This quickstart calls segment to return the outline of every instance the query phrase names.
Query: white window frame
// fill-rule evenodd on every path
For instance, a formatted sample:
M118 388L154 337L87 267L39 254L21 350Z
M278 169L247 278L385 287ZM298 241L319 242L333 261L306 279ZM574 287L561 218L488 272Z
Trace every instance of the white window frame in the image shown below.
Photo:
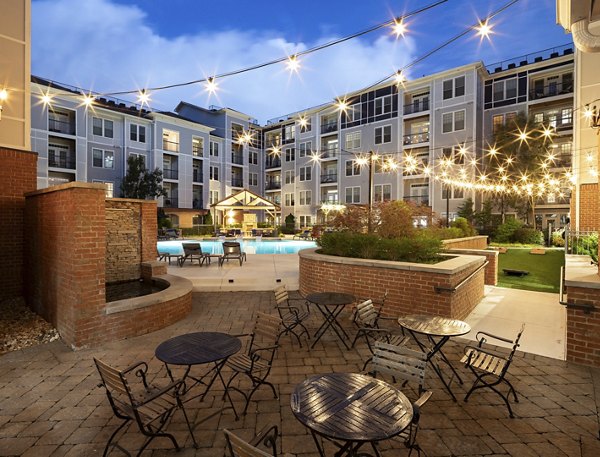
M312 167L310 166L303 166L305 167L300 167L299 181L311 181L312 179Z
M203 157L204 155L204 138L202 137L193 136L192 139L192 156L195 157ZM198 142L200 146L199 148L199 152L197 155L194 150L194 145L196 141Z
M299 205L304 206L308 206L312 204L312 191L310 190L303 190L299 192Z
M218 157L219 155L219 149L220 145L219 142L214 141L210 141L209 150L209 155L213 157Z
M348 123L353 122L359 121L362 117L362 103L359 102L351 105L347 108L346 113L346 120Z
M219 191L217 190L209 190L209 200L211 205L217 203L219 200Z
M98 136L109 138L114 138L114 121L108 119L97 117L92 117L92 131L93 135ZM96 120L100 120L100 133L95 133L96 125L94 125ZM107 124L110 123L110 129L107 129ZM108 131L110 131L110 135L106 135Z
M258 151L249 151L249 164L258 165Z
M163 150L169 152L173 152L178 153L180 150L180 132L178 131L163 128L162 133L162 137L161 145ZM165 150L165 140L167 143L167 147ZM174 141L170 138L177 139Z
M144 166L148 167L147 166L147 158L145 154L139 153L131 152L130 151L129 156L139 157L143 157L144 161Z
M103 184L106 186L105 195L106 198L114 198L114 183L111 181L95 180L91 181L94 183L98 183Z
M131 141L144 144L146 143L146 127L147 126L134 123L130 123L130 141ZM141 134L143 131L143 138L144 136L143 142L141 139L140 141Z
M291 206L295 206L295 204L294 193L285 193L284 196L284 206L290 207Z
M393 125L389 124L387 125L375 127L374 132L374 143L377 144L384 144L391 143L392 141L392 126ZM386 135L386 129L390 130L389 131L389 141L385 141ZM379 135L381 138L380 142L377 141L378 133L378 131L380 131Z
M374 105L374 111L376 116L391 113L393 108L393 102L392 95L386 95L379 97L375 98ZM389 109L386 110L386 105L387 107L386 100L389 100L389 105Z
M350 187L345 187L345 203L352 204L358 204L360 203L361 191L361 187L359 186L352 186ZM351 191L351 195L350 202L348 198L348 193L349 189ZM357 188L358 190L358 196L356 193Z
M299 143L299 156L300 158L308 156L312 151L312 141L305 141L307 142L303 142Z
M92 148L92 168L114 169L115 167L115 156L114 151L97 148ZM94 155L96 151L100 152L101 154L102 165L98 166L94 164L94 159L95 159ZM107 157L108 154L112 155L112 166L109 167L105 166Z
M465 95L466 87L466 79L464 75L463 75L442 81L442 94L443 100L447 100L453 98ZM462 94L458 94L457 91L458 86L457 81L463 78L462 90ZM450 83L450 95L446 97L446 91L444 87L448 84L446 83Z
M345 134L345 149L359 149L361 146L361 139L362 135L360 130L351 132Z
M291 162L295 161L295 147L291 147L289 148L285 148L284 154L285 156L285 162Z
M354 176L360 176L361 172L361 168L359 164L354 160L346 160L345 163L345 176L349 177ZM349 169L348 167L348 163L351 163L351 174L348 173Z
M285 184L292 184L294 183L295 173L294 175L294 170L286 170L284 173L285 180L284 181Z
M374 185L373 197L373 201L378 202L389 201L391 200L391 196L392 188L391 184L376 184L378 185ZM379 192L381 196L378 200L377 195ZM385 198L386 192L389 196L389 198ZM388 192L385 191L388 190Z
M249 175L249 185L254 186L258 186L258 173L254 173L250 172Z
M219 181L220 175L219 177L220 172L219 171L219 167L213 165L209 167L209 178L210 180Z
M457 110L459 111L447 112L442 114L442 133L449 133L466 130L466 110ZM457 128L457 113L463 113L463 124L462 128ZM446 126L445 120L448 119L448 115L451 121L450 126L450 130L445 130Z

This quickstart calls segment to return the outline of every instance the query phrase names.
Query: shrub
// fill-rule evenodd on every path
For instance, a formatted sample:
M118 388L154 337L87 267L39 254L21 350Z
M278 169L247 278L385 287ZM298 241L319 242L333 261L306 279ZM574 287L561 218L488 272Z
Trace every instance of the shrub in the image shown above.
M413 219L415 212L415 207L409 203L399 200L396 200L379 203L376 207L375 215L376 219L376 224L375 232L383 238L391 238L410 237L414 235L415 230Z
M513 233L511 241L516 243L529 244L544 244L544 237L542 232L532 228L523 227L516 229Z
M563 237L563 232L556 231L552 233L551 240L552 245L558 247L564 247L565 245L565 241Z
M522 222L516 219L509 219L503 224L499 225L496 229L494 236L494 241L501 243L508 243L513 242L513 235L515 231L523 226Z
M462 230L458 228L454 227L444 228L435 227L431 227L427 229L426 228L425 232L441 240L457 238L460 238L464 236Z
M476 235L477 233L475 229L467 219L463 217L458 217L452 222L451 227L460 229L462 233L461 237L468 237Z

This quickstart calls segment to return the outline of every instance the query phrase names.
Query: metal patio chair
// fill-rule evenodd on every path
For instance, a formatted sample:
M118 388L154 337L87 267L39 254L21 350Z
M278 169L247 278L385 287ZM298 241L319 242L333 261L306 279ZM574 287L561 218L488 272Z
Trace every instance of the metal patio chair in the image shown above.
M189 259L192 264L194 260L198 260L199 266L203 265L205 261L209 261L208 254L203 252L200 243L182 243L182 247L184 252L183 255L179 261L179 266L181 267L184 265L185 261Z
M225 260L234 259L238 259L241 267L243 261L247 261L246 253L241 250L241 246L239 242L223 242L223 255L219 259L219 263L221 267Z
M177 451L180 447L172 434L162 431L176 409L181 408L195 447L198 447L188 417L180 397L180 392L184 389L183 380L173 382L162 388L149 384L146 377L148 367L145 362L139 362L121 371L114 368L98 359L93 358L102 381L98 386L104 386L110 404L116 417L124 421L111 435L104 450L103 456L106 457L111 446L119 449L126 454L130 456L129 452L113 440L131 421L135 421L141 433L148 437L136 455L140 455L155 437L165 437L170 439ZM133 373L139 380L131 387L128 378Z
M281 333L290 334L296 338L301 348L302 346L300 336L305 333L309 340L310 335L304 323L309 317L310 313L309 305L304 298L290 298L289 294L285 286L280 286L274 289L277 310L281 319L283 328ZM301 330L298 334L297 330Z
M278 426L266 426L255 438L248 442L240 438L227 429L223 429L226 438L227 448L231 457L276 457L280 455L283 457L294 457L290 454L278 454L276 443L278 435ZM270 453L258 448L261 444L271 450Z
M384 328L380 327L380 321L396 321L396 318L383 316L381 314L382 307L375 307L372 300L367 300L360 303L356 306L356 311L355 322L359 327L352 344L353 348L359 338L364 338L371 355L365 362L363 366L363 372L371 360L374 349L374 344L379 341L398 346L404 345L408 342L409 338L403 334L401 329L393 328Z
M432 394L432 391L425 391L424 384L426 367L427 365L426 354L420 351L415 351L401 346L397 346L380 342L376 342L374 346L374 351L371 374L376 377L378 373L391 375L394 382L403 381L402 385L403 387L408 383L414 383L418 384L418 391L419 397L416 401L412 402L413 410L413 417L410 426L406 429L398 436L409 450L409 457L414 449L420 457L421 449L416 440L419 424L422 406L428 401Z
M524 330L525 324L522 324L521 328L514 341L509 339L481 331L476 334L476 338L478 342L477 346L469 345L465 347L465 354L461 360L462 363L473 372L476 378L473 385L464 398L465 403L475 390L483 388L489 388L499 395L504 401L508 409L510 417L515 418L509 401L509 397L512 392L515 402L519 401L514 387L506 377L507 373L516 351L520 344L519 342ZM490 339L512 344L512 349L508 355L503 355L496 351L489 349L483 346ZM505 395L495 387L502 383L507 383L509 390Z
M278 317L258 312L253 332L251 334L235 335L239 337L244 336L250 337L246 353L233 355L227 360L226 365L233 370L233 374L226 384L224 398L230 388L242 394L246 401L242 415L246 414L251 398L261 385L268 385L273 392L274 398L278 398L274 385L267 381L278 346L278 340L280 335L281 321ZM230 384L240 375L244 375L251 381L251 389L248 393Z

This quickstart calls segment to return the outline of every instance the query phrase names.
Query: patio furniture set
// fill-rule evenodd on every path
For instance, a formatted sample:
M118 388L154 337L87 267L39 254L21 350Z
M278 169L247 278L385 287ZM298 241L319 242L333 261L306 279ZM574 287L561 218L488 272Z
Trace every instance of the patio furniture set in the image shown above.
M230 335L218 332L197 332L177 336L161 343L155 350L155 357L164 364L170 382L163 388L150 385L147 378L148 366L142 362L120 371L99 360L95 361L115 416L124 421L108 440L104 456L112 446L126 452L115 439L126 425L133 421L147 438L138 456L155 437L166 437L179 449L175 436L162 431L175 410L181 409L195 448L197 444L185 406L194 399L203 400L216 382L223 387L224 410L231 409L237 421L239 415L231 395L232 391L240 393L246 401L241 414L245 415L252 397L262 385L269 386L276 399L278 391L268 379L282 335L290 335L302 346L301 336L311 339L306 322L315 308L322 319L322 324L313 335L312 347L328 332L337 338L349 349L364 339L370 354L362 373L330 373L314 375L295 386L290 398L290 408L297 420L307 428L321 457L332 454L326 451L326 445L335 447L335 456L381 456L377 443L398 437L409 450L409 455L415 450L421 456L421 449L416 441L422 407L433 394L425 388L426 372L430 366L451 398L456 401L451 385L454 378L464 383L442 349L449 339L470 332L469 325L459 320L436 316L414 315L392 318L382 315L385 297L378 307L369 299L356 304L354 320L358 328L353 342L339 320L341 312L356 301L352 295L338 292L321 292L293 299L282 285L274 290L278 316L257 312L252 334ZM466 346L462 363L474 373L475 381L465 397L466 402L476 389L489 388L503 398L510 415L514 417L509 401L509 394L518 402L516 391L506 376L523 331L523 326L514 341L482 332L476 334L477 344ZM233 456L277 456L277 427L266 427L249 443L224 428L228 453ZM508 354L490 350L486 343L490 340L513 344ZM245 390L232 382L242 376L251 382L249 390ZM394 328L385 328L379 323L393 319L398 325ZM510 388L506 395L496 387L503 382ZM202 375L196 375L197 366L210 366ZM416 393L412 402L407 395L408 384ZM244 352L240 338L249 338ZM406 347L413 340L417 350ZM384 374L391 382L377 378ZM178 377L174 367L180 367ZM203 421L222 411L216 411ZM225 366L229 377L226 382ZM372 449L365 453L364 446Z
M225 261L232 259L238 259L240 266L247 260L246 253L242 251L240 242L226 241L222 243L223 247L223 254L214 254L203 252L200 243L194 242L182 242L183 254L174 254L167 252L158 252L158 257L159 261L168 261L170 265L173 258L176 262L182 268L187 260L192 264L197 260L200 267L206 263L207 266L211 264L212 259L216 259L219 266L223 265Z

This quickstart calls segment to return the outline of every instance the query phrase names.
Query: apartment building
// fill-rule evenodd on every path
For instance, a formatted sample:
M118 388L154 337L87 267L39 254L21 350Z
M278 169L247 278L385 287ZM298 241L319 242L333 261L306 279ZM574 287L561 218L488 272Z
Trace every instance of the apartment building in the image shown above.
M119 186L126 173L126 160L129 155L144 155L148 168L161 167L167 195L158 201L177 226L191 226L213 204L242 189L261 195L281 206L281 219L292 213L299 228L326 222L329 211L323 204L364 204L393 199L401 199L427 206L442 217L454 218L466 198L481 200L475 191L444 185L439 175L441 163L464 169L465 179L475 179L477 170L467 164L483 160L484 146L496 127L522 111L556 130L557 169L570 166L573 131L573 47L567 46L486 67L479 62L422 77L402 84L388 83L346 95L344 109L330 103L274 119L261 126L250 116L228 108L212 107L205 109L183 101L171 112L147 111L118 100L99 97L88 107L81 104L82 90L32 77L32 149L39 153L38 188L75 180L106 183L108 196L119 196ZM538 225L562 225L568 210L568 198L553 197L539 203L537 213ZM40 103L40 94L52 95L52 104Z

